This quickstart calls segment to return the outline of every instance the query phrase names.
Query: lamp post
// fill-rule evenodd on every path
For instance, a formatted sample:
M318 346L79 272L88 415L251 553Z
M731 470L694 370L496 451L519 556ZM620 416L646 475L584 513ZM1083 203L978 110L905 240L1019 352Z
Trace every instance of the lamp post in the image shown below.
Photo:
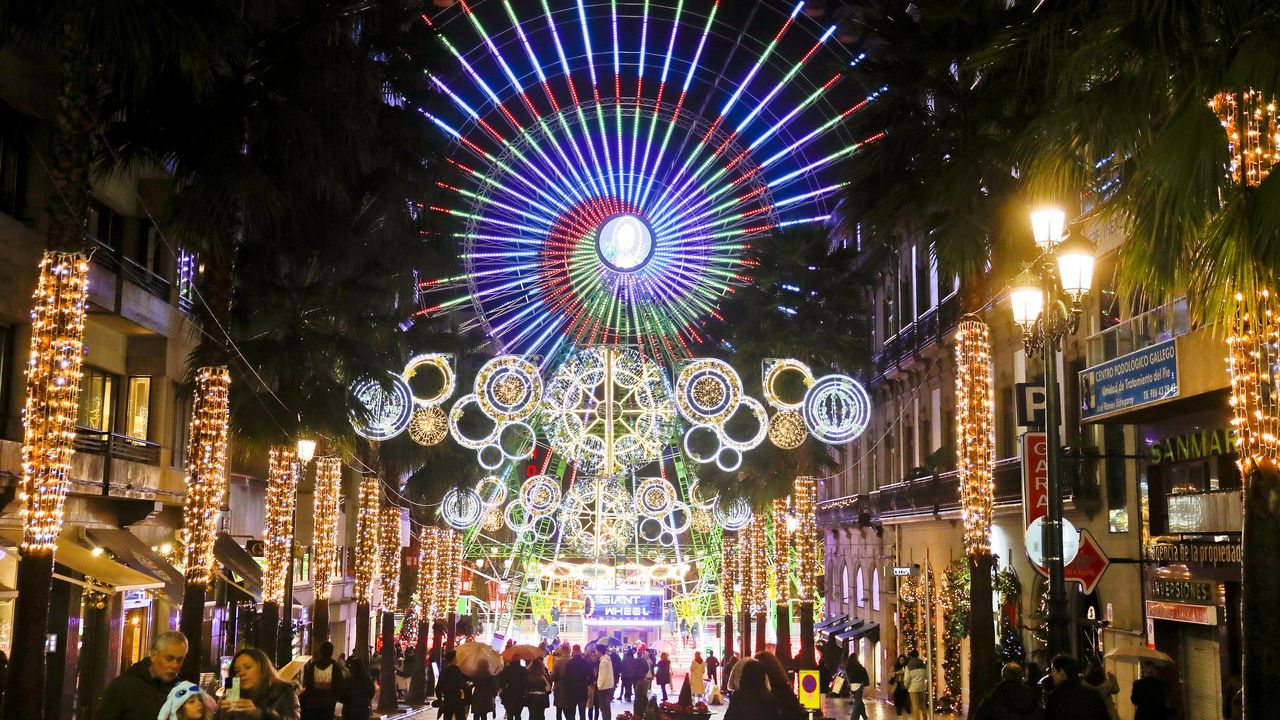
M291 535L285 587L285 595L281 613L281 626L276 636L277 642L275 650L277 665L282 666L288 663L292 658L294 576L295 570L295 556L297 547L296 530L297 504L295 499L292 512L293 516L291 523L293 530ZM296 443L299 483L305 477L306 471L316 452L317 442L311 439L299 439Z
M1056 360L1064 337L1076 332L1083 307L1082 303L1091 286L1094 248L1085 238L1077 236L1064 236L1065 213L1054 208L1032 212L1031 219L1036 242L1042 252L1032 269L1015 280L1009 296L1015 323L1022 328L1024 347L1028 355L1042 353L1046 394L1045 409L1045 428L1047 447L1047 487L1048 505L1042 528L1043 562L1049 576L1047 643L1050 655L1069 651L1071 645L1070 620L1068 616L1064 571L1063 515L1060 424L1061 416Z

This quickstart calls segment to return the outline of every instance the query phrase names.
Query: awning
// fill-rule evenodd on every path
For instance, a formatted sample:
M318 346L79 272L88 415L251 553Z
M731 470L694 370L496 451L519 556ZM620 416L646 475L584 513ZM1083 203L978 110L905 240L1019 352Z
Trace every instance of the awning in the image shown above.
M171 604L180 606L183 600L185 578L180 572L127 529L111 528L94 528L84 530L91 543L108 550L117 562L161 580L165 585L165 590Z
M840 641L844 641L858 634L861 628L865 623L866 621L862 619L857 619L848 626L835 633L835 638Z
M865 637L870 637L877 641L879 637L879 623L870 622L854 627L838 636L840 640L847 643Z
M57 564L84 575L87 579L81 580L59 574L55 565L55 578L92 589L111 593L145 589L159 589L165 587L162 581L121 564L103 555L95 555L88 549L66 536L62 536L57 540L55 559ZM20 529L11 528L0 530L0 540L16 548L21 544L22 533Z
M216 560L224 569L232 571L236 577L234 584L258 600L262 599L262 568L247 551L228 534L220 533L215 540L214 551Z
M842 616L827 619L815 625L815 631L823 631L831 627L844 622L848 619L848 615L840 615Z
M817 631L818 633L829 636L836 636L850 627L857 622L846 617L841 619L839 622Z

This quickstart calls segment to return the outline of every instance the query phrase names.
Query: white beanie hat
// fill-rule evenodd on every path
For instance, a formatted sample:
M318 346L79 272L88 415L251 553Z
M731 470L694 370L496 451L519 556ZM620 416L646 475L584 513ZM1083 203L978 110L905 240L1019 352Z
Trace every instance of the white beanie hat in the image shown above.
M178 713L182 706L192 697L200 697L207 706L207 695L198 685L184 681L177 684L170 692L165 703L159 713L157 720L183 720Z

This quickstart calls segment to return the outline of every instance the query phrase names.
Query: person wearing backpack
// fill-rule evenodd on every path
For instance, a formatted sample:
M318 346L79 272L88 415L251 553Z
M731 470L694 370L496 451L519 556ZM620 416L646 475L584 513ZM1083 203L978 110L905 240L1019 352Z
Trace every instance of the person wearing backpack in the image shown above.
M345 678L341 665L333 658L334 646L329 642L325 642L319 648L316 656L307 662L303 669L302 685L303 689L300 698L302 720L333 720L336 706L341 697Z

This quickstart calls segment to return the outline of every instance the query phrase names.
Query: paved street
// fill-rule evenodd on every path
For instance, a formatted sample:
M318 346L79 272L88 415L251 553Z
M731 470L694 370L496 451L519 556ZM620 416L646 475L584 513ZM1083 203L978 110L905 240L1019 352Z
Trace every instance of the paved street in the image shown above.
M850 702L844 699L824 698L823 717L837 720L849 720ZM891 720L897 717L895 710L892 705L874 700L868 700L867 707L870 720ZM428 720L436 717L434 708L426 708L418 710L407 711L402 714L385 716L385 720ZM727 709L727 705L711 706L712 720L720 720ZM614 707L616 714L630 708L630 703L623 707L621 703L615 702ZM549 710L546 717L551 718L552 714Z

